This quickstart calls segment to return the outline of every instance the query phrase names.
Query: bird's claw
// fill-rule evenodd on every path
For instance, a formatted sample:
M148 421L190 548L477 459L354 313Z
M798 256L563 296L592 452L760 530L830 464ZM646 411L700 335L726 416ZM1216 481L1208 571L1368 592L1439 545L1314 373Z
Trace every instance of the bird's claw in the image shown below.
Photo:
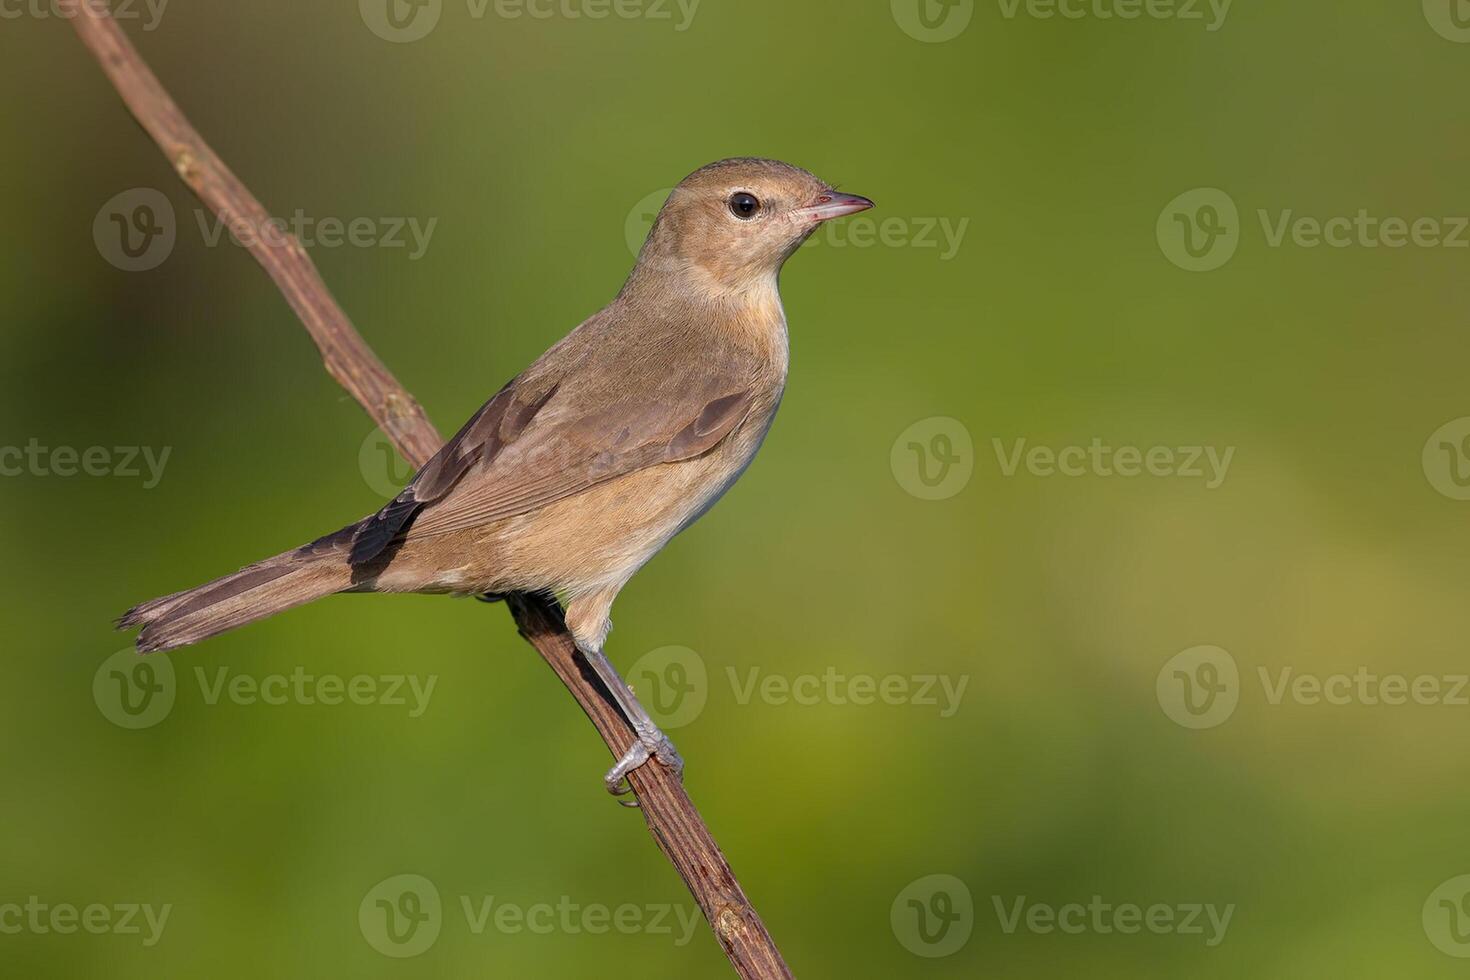
M631 782L627 780L629 774L654 759L672 770L676 778L682 779L685 763L669 738L656 728L638 731L638 739L605 777L605 784L609 793L617 797L625 796L633 792ZM638 802L619 799L621 805L637 808Z

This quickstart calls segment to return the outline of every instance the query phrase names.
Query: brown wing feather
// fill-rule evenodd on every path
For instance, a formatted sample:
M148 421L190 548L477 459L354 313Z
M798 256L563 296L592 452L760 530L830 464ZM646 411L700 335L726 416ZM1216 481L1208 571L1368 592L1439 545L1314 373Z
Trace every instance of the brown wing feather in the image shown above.
M535 510L603 482L651 466L697 457L717 446L750 412L763 362L757 351L724 340L704 322L661 318L656 311L639 311L636 328L625 319L631 313L616 302L571 333L489 401L423 469L405 491L355 530L352 563L370 562L411 531L414 536L450 533Z
M556 392L555 383L538 395L523 391L512 381L478 411L417 474L411 484L375 515L358 525L353 535L350 562L354 565L366 564L376 558L407 530L422 509L445 497L474 466L493 460L505 447L515 441Z
M415 535L432 535L457 531L535 510L611 479L654 465L695 458L714 448L745 418L753 401L753 391L710 394L696 391L673 402L622 404L591 415L559 422L547 420L530 428L524 437L479 467L440 503L425 509L414 526Z

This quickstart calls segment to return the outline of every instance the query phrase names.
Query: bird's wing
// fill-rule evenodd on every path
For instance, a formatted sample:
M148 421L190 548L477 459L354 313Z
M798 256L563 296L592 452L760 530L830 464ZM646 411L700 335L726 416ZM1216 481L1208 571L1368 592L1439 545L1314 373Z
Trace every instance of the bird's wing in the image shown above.
M414 536L449 533L532 511L606 481L649 466L694 458L714 448L747 416L755 396L750 382L694 365L688 371L660 377L655 384L595 385L523 375L500 391L430 460L401 494L359 527L353 539L352 564L373 561L412 525Z

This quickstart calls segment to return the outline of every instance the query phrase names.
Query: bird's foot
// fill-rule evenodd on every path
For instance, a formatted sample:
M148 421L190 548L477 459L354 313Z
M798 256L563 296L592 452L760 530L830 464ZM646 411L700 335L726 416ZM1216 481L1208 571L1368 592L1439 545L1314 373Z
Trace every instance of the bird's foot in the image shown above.
M669 738L658 727L651 726L634 726L638 739L605 777L605 785L612 795L620 797L630 794L633 790L630 782L625 783L628 774L654 759L672 770L676 778L682 779L685 763ZM618 800L625 806L638 807L637 801Z

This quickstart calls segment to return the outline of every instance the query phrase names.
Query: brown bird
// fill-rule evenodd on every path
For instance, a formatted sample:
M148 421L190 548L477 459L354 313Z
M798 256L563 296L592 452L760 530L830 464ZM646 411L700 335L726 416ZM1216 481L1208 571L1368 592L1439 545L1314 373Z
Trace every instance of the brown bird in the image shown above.
M625 583L673 537L704 514L744 471L766 436L783 394L788 364L787 326L777 286L781 267L821 222L872 208L867 198L843 194L804 170L772 160L732 159L705 166L681 182L661 209L627 283L612 303L571 332L501 390L419 471L408 487L379 512L326 537L205 585L141 604L122 616L120 627L142 627L136 646L145 653L184 646L336 592L490 594L545 591L566 602L566 621L580 649L617 701L640 741L605 777L616 795L626 774L654 757L682 773L682 760L603 654L611 604Z

